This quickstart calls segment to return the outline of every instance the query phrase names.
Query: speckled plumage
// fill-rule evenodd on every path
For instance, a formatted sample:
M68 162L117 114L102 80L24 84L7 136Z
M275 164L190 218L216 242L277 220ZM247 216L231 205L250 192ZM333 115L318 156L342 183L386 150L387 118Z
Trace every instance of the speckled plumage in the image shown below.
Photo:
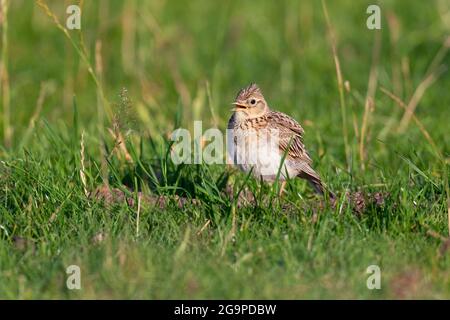
M228 123L228 127L233 133L232 142L229 146L229 153L235 164L242 170L246 172L252 171L254 175L269 181L274 180L278 173L280 180L296 177L307 179L312 185L316 192L323 194L325 189L318 174L311 167L312 161L303 143L304 130L299 123L284 113L270 110L261 91L255 84L251 85L239 91L234 103L236 107ZM271 140L277 141L274 145ZM263 167L263 162L268 164ZM279 170L283 162L283 167Z

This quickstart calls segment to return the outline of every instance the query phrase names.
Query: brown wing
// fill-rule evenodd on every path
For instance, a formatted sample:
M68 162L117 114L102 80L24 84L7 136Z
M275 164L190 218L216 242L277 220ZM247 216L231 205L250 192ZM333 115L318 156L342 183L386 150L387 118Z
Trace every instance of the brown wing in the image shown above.
M286 149L289 148L288 152L286 156L293 159L303 160L305 163L309 164L313 163L311 159L303 144L303 137L304 131L300 124L296 121L284 113L271 111L269 115L271 125L279 131L279 147L281 152L286 152Z

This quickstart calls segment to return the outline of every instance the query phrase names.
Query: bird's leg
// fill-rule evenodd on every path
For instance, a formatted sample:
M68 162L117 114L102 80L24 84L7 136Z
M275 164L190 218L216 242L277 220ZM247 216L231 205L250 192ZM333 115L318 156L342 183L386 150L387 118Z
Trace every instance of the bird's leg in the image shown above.
M278 196L281 197L284 191L286 183L285 179L284 181L281 182L281 185Z

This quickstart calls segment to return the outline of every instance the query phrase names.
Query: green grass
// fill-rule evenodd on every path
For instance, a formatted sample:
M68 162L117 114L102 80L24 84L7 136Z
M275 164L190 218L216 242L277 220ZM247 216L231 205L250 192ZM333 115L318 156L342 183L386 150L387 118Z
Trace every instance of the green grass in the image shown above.
M450 116L450 76L444 71L418 100L415 117L403 131L399 129L404 110L380 88L393 92L407 105L435 59L435 67L448 66L450 56L443 45L450 32L450 6L444 1L419 2L381 1L382 31L366 29L366 9L371 1L326 1L343 77L350 85L340 101L335 65L321 2L313 1L258 2L166 1L84 1L81 32L67 31L78 50L37 3L9 0L7 61L11 116L5 121L3 91L1 105L0 184L0 298L12 299L71 298L280 298L291 299L314 298L450 298L450 251L440 253L444 239L449 233L448 219L450 139L447 122ZM250 82L258 82L271 106L296 118L306 128L305 142L323 179L341 198L337 208L315 209L316 198L305 181L291 180L284 197L277 200L275 189L223 165L175 165L170 161L168 135L177 127L193 128L193 120L203 120L203 130L217 123L218 129L225 130L235 92ZM163 195L167 203L162 209L143 200L139 209L124 202L108 205L88 194L105 184L124 190L131 199ZM387 195L383 206L370 205L358 215L345 202L345 193L359 191L366 193L383 192ZM371 65L378 71L373 110L367 109L365 139L360 141ZM240 208L224 191L228 185L237 194L241 189L253 192L258 202ZM73 263L81 267L82 290L66 289L66 268ZM382 290L367 290L367 266L375 264L381 267ZM49 7L63 25L66 17L63 1L48 1ZM107 130L117 125L130 159ZM373 60L375 32L380 32L380 57ZM178 208L176 196L198 201ZM101 42L101 69L95 55L96 40ZM11 141L3 136L5 123L12 131ZM349 154L346 158L343 130L347 130ZM340 116L344 102L346 121ZM94 76L89 74L87 62L93 68ZM104 241L92 241L101 234ZM120 95L126 87L129 96Z

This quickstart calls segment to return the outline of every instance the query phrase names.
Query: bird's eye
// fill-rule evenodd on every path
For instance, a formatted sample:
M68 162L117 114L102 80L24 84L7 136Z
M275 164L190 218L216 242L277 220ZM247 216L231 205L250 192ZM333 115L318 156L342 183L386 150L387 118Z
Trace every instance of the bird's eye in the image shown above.
M251 105L255 105L256 104L256 100L255 99L251 99L250 103Z

